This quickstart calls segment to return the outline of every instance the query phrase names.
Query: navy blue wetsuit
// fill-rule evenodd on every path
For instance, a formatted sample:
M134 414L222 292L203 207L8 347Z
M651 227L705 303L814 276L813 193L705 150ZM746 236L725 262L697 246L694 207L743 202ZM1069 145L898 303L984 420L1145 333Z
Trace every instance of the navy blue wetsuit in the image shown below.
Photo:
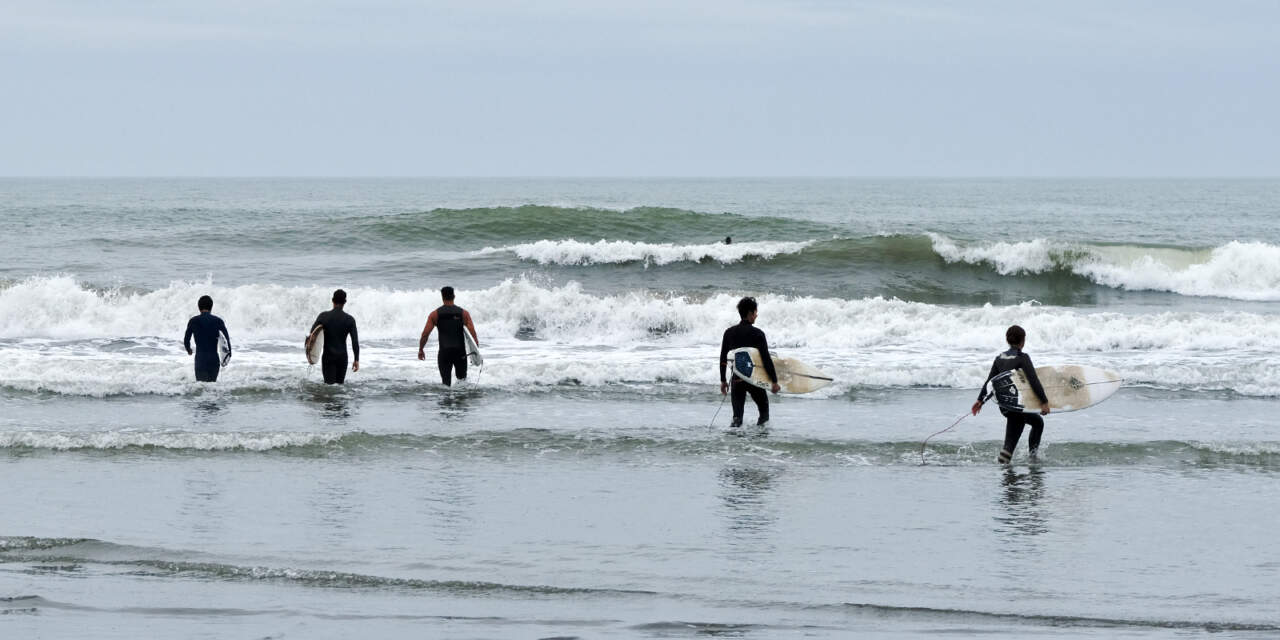
M771 381L777 383L777 375L768 348L766 337L763 331L755 327L744 319L738 324L731 327L724 332L720 354L720 374L722 383L726 382L727 352L738 348L753 347L759 351L765 369ZM745 409L745 397L749 393L758 409L759 416L756 424L763 425L769 420L769 402L767 392L763 389L733 376L731 387L731 403L733 411L733 419L731 426L736 427L741 425Z
M451 386L451 375L455 370L458 381L466 380L467 375L467 354L464 334L465 328L464 309L456 305L442 305L436 311L436 327L438 331L439 348L437 358L438 368L443 384Z
M336 308L319 314L312 326L312 331L317 326L324 326L324 349L321 360L323 376L326 384L344 384L347 367L347 357L346 342L349 334L355 361L359 362L359 349L358 336L355 319L341 309Z
M220 369L220 360L218 352L218 334L225 336L230 350L230 339L223 320L206 310L189 320L184 338L184 347L191 354L191 339L195 337L195 373L197 381L216 382Z
M987 384L992 383L992 391L1001 412L1007 418L1005 441L999 456L1000 463L1009 463L1025 425L1032 426L1028 441L1030 455L1035 456L1038 451L1044 425L1043 419L1039 415L1022 412L1017 390L1009 376L1000 377L1001 374L1019 369L1023 371L1031 388L1043 405L1048 405L1048 399L1036 373L1030 357L1016 348L1012 348L995 358L988 377L979 393L979 403L987 399Z

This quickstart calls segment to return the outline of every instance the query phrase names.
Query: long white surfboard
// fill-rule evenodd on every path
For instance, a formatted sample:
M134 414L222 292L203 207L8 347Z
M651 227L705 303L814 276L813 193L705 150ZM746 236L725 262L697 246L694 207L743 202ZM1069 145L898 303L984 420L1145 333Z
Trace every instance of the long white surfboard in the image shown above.
M309 364L313 365L319 362L323 353L324 347L324 331L323 326L316 326L306 339L304 344L304 348L307 360Z
M218 336L218 343L217 348L220 365L222 367L226 367L229 363L232 354L229 342L225 336L220 332Z
M796 359L779 357L775 354L771 354L779 385L782 392L797 394L807 393L821 389L831 384L833 379L829 374ZM771 389L771 382L763 365L759 351L751 346L728 351L728 366L733 375L746 382L764 389ZM739 358L737 354L743 354L744 358Z
M1098 404L1113 395L1122 385L1123 379L1115 372L1089 366L1073 365L1036 367L1036 374L1048 398L1051 412L1066 412L1077 411ZM1023 371L1016 369L1013 373L1014 387L1018 390L1021 407L1004 407L1026 413L1039 413L1042 407L1040 400L1032 390Z
M478 367L482 367L485 362L480 352L478 345L468 330L464 327L463 333L466 350L470 365Z

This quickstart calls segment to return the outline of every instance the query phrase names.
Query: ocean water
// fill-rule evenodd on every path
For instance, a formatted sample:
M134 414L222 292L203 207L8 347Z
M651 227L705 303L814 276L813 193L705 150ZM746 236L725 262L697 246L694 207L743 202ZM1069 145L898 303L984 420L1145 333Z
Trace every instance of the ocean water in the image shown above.
M1280 513L1280 226L1280 180L1036 180L0 179L0 225L8 231L0 282L0 637L440 638L1269 637L1280 635ZM1024 325L1036 364L1090 364L1121 372L1126 387L1095 409L1047 417L1041 461L1027 461L1024 441L1010 467L995 464L1004 422L993 409L921 444L965 413L1010 323ZM742 295L755 295L772 348L828 370L837 383L809 396L775 396L769 427L732 434L716 383L719 338ZM442 389L432 364L416 360L416 338L445 284L473 315L487 362L466 387ZM362 340L361 370L342 388L325 386L300 352L304 333L336 287L346 288ZM203 293L227 322L236 353L217 384L196 383L181 334Z

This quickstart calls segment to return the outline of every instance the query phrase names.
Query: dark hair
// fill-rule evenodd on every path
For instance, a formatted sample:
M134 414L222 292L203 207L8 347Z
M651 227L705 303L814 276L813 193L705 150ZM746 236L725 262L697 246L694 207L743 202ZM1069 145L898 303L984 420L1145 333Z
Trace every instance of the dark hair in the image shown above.
M213 299L208 295L202 295L198 300L197 306L199 311L211 311L213 304Z
M449 286L444 286L441 290L442 299L448 301L454 300L455 296L453 287Z
M744 319L751 313L757 311L757 304L754 298L750 297L744 297L737 303L737 307L740 317Z
M333 294L332 301L337 304L344 304L347 300L347 295L345 291L341 289L337 289Z
M1023 328L1017 325L1011 325L1006 332L1006 340L1010 346L1014 346L1022 344L1025 342L1025 332Z

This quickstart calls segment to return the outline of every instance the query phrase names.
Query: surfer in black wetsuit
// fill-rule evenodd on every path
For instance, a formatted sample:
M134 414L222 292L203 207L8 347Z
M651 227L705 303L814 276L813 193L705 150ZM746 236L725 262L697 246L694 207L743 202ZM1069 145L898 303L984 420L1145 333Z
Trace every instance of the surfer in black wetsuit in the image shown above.
M211 313L213 301L209 295L199 297L197 306L200 314L189 319L184 338L184 344L188 355L192 355L191 339L195 338L196 347L194 353L195 376L197 381L214 382L218 378L221 362L218 352L218 334L226 337L228 356L230 352L230 339L224 321Z
M992 393L1002 414L1007 418L1004 445L998 456L999 463L1009 464L1025 425L1032 426L1028 441L1029 454L1032 459L1037 457L1044 424L1041 416L1050 414L1048 398L1038 378L1030 357L1021 351L1025 343L1025 331L1019 325L1013 325L1006 331L1006 339L1011 348L995 358L987 379L979 393L978 400L971 409L973 415L977 415L988 398L987 383L992 384ZM1012 379L1012 372L1019 369L1023 371L1029 385L1040 401L1042 408L1039 415L1022 412L1018 392Z
M430 314L420 338L418 360L426 360L424 349L433 329L439 329L439 346L437 361L442 383L447 386L452 386L452 375L455 371L458 381L466 380L467 374L468 355L463 330L469 331L478 346L479 340L470 316L466 310L454 304L455 294L452 286L445 286L441 290L443 304Z
M324 348L321 362L325 384L343 384L345 380L347 360L346 342L349 334L351 342L353 358L351 372L359 371L359 348L357 328L355 318L343 311L347 297L345 290L337 289L332 296L333 308L319 314L312 326L311 331L321 325L324 330Z
M737 428L741 426L745 408L745 396L749 393L757 406L759 415L757 425L763 425L769 420L769 401L766 392L761 388L733 376L731 385L726 379L727 353L732 350L745 347L755 347L760 354L766 372L772 383L771 390L776 394L780 389L764 332L753 326L758 314L756 301L749 297L744 297L736 305L741 318L740 323L729 328L724 332L719 360L722 395L729 392L732 385L731 399L733 418L729 428Z

